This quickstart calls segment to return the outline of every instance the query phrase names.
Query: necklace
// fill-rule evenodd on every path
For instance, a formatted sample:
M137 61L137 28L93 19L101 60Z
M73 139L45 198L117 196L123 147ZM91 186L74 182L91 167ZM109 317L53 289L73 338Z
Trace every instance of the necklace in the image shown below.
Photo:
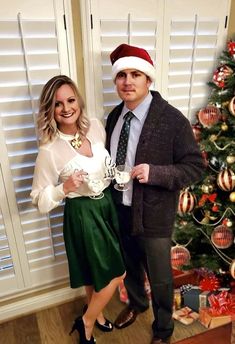
M76 149L79 149L81 147L82 143L81 137L80 136L78 132L77 132L74 137L71 141L72 142L70 142L72 146Z

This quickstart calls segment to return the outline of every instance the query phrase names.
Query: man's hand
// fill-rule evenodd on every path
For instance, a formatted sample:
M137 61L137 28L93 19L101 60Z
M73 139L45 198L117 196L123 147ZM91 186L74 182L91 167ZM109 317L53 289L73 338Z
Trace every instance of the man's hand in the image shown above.
M77 190L83 182L84 180L84 176L88 174L82 170L78 171L76 171L65 181L63 185L63 189L66 196L69 192L72 192L77 191Z
M132 179L137 178L140 184L141 183L147 183L149 178L149 165L147 164L141 164L134 166L131 172L131 175Z

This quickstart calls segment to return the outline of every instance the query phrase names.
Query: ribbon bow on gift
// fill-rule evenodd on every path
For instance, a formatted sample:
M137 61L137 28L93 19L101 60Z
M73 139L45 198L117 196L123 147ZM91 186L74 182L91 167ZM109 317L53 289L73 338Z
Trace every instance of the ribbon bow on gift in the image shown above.
M201 207L205 205L206 201L210 201L211 203L215 203L216 197L217 199L217 194L215 193L211 194L203 194L201 198L198 203L199 206Z
M180 309L174 312L173 313L173 318L177 320L186 325L188 325L192 323L193 321L198 319L199 315L199 314L195 312L190 308L186 306L186 307Z
M208 299L210 306L210 313L213 315L235 315L235 303L230 294L226 291L223 291L216 295L212 294L208 297Z
M189 307L185 307L181 309L180 312L179 317L182 318L182 317L185 318L191 318L195 319L194 318L192 313L194 313Z

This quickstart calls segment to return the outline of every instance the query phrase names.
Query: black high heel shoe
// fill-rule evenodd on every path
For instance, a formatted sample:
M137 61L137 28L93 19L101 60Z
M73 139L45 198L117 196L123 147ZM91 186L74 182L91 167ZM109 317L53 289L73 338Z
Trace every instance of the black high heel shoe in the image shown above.
M106 332L111 332L113 330L113 326L112 322L111 322L107 319L105 317L105 323L103 324L101 324L96 320L95 324L101 331Z
M105 318L105 322L104 324L100 324L96 319L95 325L102 331L105 332L111 332L113 329L113 324L112 322ZM88 306L86 303L83 308L83 313L84 315L87 310Z
M80 344L95 344L96 342L95 338L92 335L89 341L86 337L85 330L85 326L81 315L80 317L76 318L73 325L71 330L69 334L71 335L76 329L79 333L80 337Z

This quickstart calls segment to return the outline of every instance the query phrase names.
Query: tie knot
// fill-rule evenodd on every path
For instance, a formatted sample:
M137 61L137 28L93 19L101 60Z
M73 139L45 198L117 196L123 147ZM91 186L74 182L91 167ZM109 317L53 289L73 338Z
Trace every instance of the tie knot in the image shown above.
M134 116L134 114L130 111L128 112L124 115L124 121L126 122L130 122L130 121Z

